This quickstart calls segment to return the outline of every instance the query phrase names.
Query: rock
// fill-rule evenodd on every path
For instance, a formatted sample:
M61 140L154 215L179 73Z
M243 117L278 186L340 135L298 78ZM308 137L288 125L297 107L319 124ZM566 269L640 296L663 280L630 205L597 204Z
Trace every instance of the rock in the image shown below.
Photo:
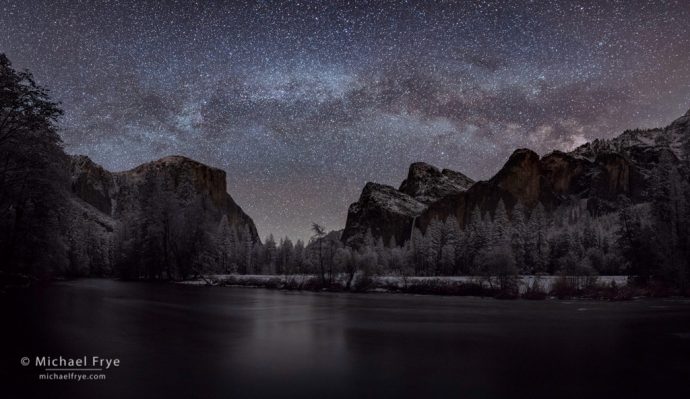
M479 181L465 192L450 195L439 200L429 206L426 211L419 216L416 226L424 232L433 219L444 220L450 216L455 217L460 225L463 226L469 222L471 215L475 208L483 214L488 213L493 214L499 202L502 199L508 209L512 209L516 201L515 197L507 191L496 185L486 181Z
M541 158L531 150L520 149L515 151L497 174L489 180L476 183L468 190L460 195L446 197L430 205L427 212L420 216L419 227L423 229L435 218L443 220L449 216L454 216L462 226L467 222L475 207L483 214L493 214L499 201L502 200L510 213L517 202L530 209L540 203L549 209L584 199L591 200L596 199L598 211L615 208L615 203L621 195L631 195L631 165L625 158L618 154L603 153L597 156L596 161L575 157L569 154L556 151Z
M345 228L342 235L342 239L346 244L357 247L361 244L368 229L375 237L382 237L387 245L390 241L393 236L398 244L408 240L411 231L413 220L426 209L426 205L418 201L414 198L389 186L369 182L365 186L358 201L350 205Z
M625 204L646 202L651 199L651 181L653 173L663 153L670 152L680 164L690 156L690 111L664 129L628 130L612 140L595 140L567 153L555 151L542 157L528 149L519 149L513 152L505 164L490 180L475 182L460 173L438 169L425 163L416 163L411 165L406 179L397 191L391 187L368 184L358 202L351 205L344 234L346 244L370 229L375 237L395 237L399 245L408 238L412 224L424 231L433 219L445 219L449 216L454 216L463 227L476 207L483 213L493 214L499 201L503 201L509 213L518 202L530 209L541 203L548 210L585 200L590 212L599 214L614 211ZM387 206L399 200L408 205L403 207Z
M399 191L409 195L418 201L427 204L434 202L450 194L461 192L469 188L475 182L461 173L446 169L442 171L431 165L421 162L410 164L408 176L400 186Z
M690 154L690 115L686 114L675 120L665 128L627 130L615 138L607 140L597 140L583 145L572 151L571 155L583 157L593 160L601 153L617 153L625 157L641 169L648 169L658 161L659 154L664 150L671 150L679 160L686 160Z
M75 206L70 212L74 231L84 230L86 237L97 232L100 237L91 245L118 246L131 239L141 246L148 236L155 240L163 240L164 232L174 224L177 239L202 235L213 236L222 219L239 231L247 231L253 242L260 242L254 222L235 202L227 192L225 172L182 156L172 156L141 165L129 171L111 173L84 156L72 156L70 165L71 177L71 191L74 196ZM110 252L104 248L95 252Z
M545 182L551 189L554 194L560 197L583 192L589 189L587 173L591 166L591 162L585 159L574 157L559 151L555 151L543 157L540 161L541 173Z
M517 200L531 207L535 206L541 196L541 179L540 160L538 155L534 152L528 149L519 149L514 151L504 166L488 183L498 187L508 192Z
M175 198L178 206L193 206L196 199L202 201L204 211L209 221L217 223L225 215L230 225L242 226L247 225L255 242L259 240L256 228L250 217L244 213L227 192L226 174L223 170L211 167L182 156L169 156L156 161L141 165L129 171L114 173L118 189L113 197L116 205L114 212L116 218L130 211L133 204L144 202L151 199L155 202L160 202L165 199Z
M88 156L79 155L72 157L70 167L71 185L71 189L74 194L103 213L108 215L112 215L112 203L111 198L115 189L115 182L112 174L95 163Z

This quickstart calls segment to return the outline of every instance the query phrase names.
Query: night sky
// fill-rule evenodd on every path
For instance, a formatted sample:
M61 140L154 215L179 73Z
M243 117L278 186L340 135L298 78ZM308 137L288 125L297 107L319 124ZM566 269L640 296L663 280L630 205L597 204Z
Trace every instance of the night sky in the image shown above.
M516 147L529 147L543 155L553 149L567 150L593 138L615 136L626 128L663 126L690 109L690 1L599 1L431 2L325 2L59 1L4 0L0 2L0 48L18 68L31 68L39 83L49 87L65 109L62 133L68 152L86 154L109 170L124 170L166 155L181 154L228 171L229 192L256 222L260 234L306 238L312 220L332 229L343 228L349 203L355 201L367 180L399 186L411 162L423 161L462 172L475 179L489 178Z

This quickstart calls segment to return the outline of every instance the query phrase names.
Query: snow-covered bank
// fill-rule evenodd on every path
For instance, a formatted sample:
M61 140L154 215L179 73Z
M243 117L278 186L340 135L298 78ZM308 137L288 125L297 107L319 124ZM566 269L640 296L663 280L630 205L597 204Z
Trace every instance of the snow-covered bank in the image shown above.
M357 275L353 280L352 287L359 291L388 291L395 292L434 293L450 295L478 295L491 294L499 291L500 282L497 277L488 278L481 276L443 276L415 277L393 276L376 276L368 277L365 284L361 275ZM251 286L256 287L312 290L321 288L320 277L316 275L250 275L228 274L214 274L201 277L197 279L180 282L181 284L202 285ZM520 295L530 292L537 292L545 294L552 293L564 284L576 291L583 290L589 287L610 288L616 289L627 286L628 276L546 276L524 275L516 277L515 284L517 291ZM329 287L331 290L346 289L348 282L348 276L343 273L334 278Z
M467 283L471 284L498 285L497 278L492 278L490 282L488 278L481 276L453 276L431 277L413 277L385 276L380 276L372 278L376 281L384 282L388 285L393 284L402 288L406 284L413 284L416 282L441 281ZM557 281L564 278L563 276L546 276L525 275L518 276L517 283L521 295L536 284L544 291L549 292L553 289ZM591 277L573 276L564 277L578 285L578 288L582 288L586 284L610 285L613 283L619 287L627 284L628 276L595 276Z

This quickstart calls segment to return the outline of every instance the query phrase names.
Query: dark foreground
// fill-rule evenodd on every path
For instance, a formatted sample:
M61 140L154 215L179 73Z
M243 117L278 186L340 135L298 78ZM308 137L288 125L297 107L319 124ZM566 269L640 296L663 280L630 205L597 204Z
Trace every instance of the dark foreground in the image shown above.
M556 398L685 398L690 397L690 300L678 299L619 302L562 301L502 301L491 299L400 295L309 293L253 289L114 282L109 280L82 280L6 294L2 298L3 338L0 355L3 398L132 398L359 397ZM70 357L93 356L120 358L121 366L104 372L106 381L38 381L42 367L20 365L21 357L56 356Z

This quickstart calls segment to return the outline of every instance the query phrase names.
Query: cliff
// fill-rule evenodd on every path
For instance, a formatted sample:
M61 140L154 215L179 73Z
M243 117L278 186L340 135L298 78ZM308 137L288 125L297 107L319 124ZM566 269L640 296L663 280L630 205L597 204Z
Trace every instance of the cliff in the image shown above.
M570 153L555 151L542 157L528 149L517 149L490 180L475 182L460 173L447 170L440 171L436 167L423 163L412 164L406 179L397 191L390 187L373 190L380 185L368 183L358 201L350 206L343 238L346 244L357 246L366 230L371 230L374 237L382 237L386 240L394 236L399 245L408 238L413 225L423 230L434 218L443 220L449 216L455 217L462 227L476 208L484 214L493 214L499 201L504 201L509 213L518 202L530 209L541 203L547 210L585 200L591 214L602 214L614 211L626 204L648 202L651 198L652 175L664 153L669 153L679 164L685 161L690 153L690 111L664 128L644 130L630 130L611 140L596 140L579 147ZM391 206L402 201L408 206ZM373 191L377 197L372 200Z
M132 170L114 173L106 170L85 156L72 156L70 164L70 190L74 196L71 221L70 235L76 237L74 245L81 246L81 241L90 239L84 235L97 235L99 243L89 244L93 248L85 251L98 254L98 260L84 259L91 269L94 263L107 265L97 267L104 275L113 270L116 264L141 263L143 268L158 264L157 270L169 270L172 263L178 268L192 268L195 262L202 268L212 263L211 259L219 249L219 232L233 229L236 239L246 238L255 243L260 244L256 228L252 220L227 192L226 173L222 170L211 167L182 156L172 156L138 166ZM203 255L207 258L203 263L199 260ZM222 224L227 224L227 229L222 228ZM114 248L115 253L107 255Z

